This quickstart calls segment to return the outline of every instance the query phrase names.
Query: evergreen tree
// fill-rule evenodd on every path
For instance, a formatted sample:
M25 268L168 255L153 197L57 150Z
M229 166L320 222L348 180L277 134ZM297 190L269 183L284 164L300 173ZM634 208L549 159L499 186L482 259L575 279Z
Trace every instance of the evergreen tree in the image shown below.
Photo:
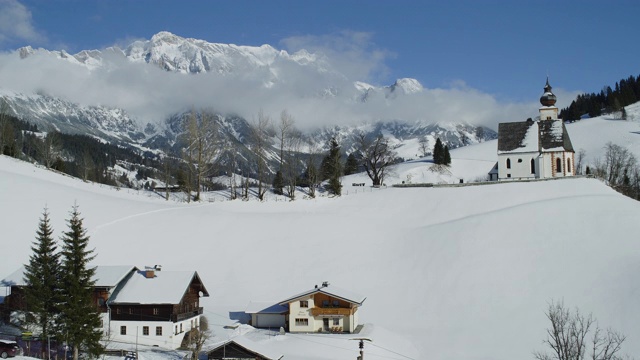
M283 194L284 180L282 172L278 170L273 180L272 186L275 194L281 195Z
M25 291L25 297L29 312L34 316L36 325L38 326L43 344L50 335L56 335L56 325L59 312L61 299L60 294L60 285L59 256L50 223L48 210L45 208L36 233L37 235L32 247L33 254L30 256L29 263L25 265L24 280L26 284ZM43 346L42 351L46 350Z
M434 146L433 153L433 159L435 164L444 164L444 147L440 139L441 138L437 138Z
M328 153L322 161L322 174L325 179L328 179L328 183L326 186L327 190L336 195L341 195L341 187L340 178L342 175L342 170L340 148L335 138L332 138L330 142L330 148Z
M443 155L443 160L442 164L447 166L451 164L451 158L448 146L446 145L444 146Z
M625 108L623 107L622 106L621 113L621 119L623 120L627 120L627 113Z
M62 236L61 262L62 282L62 293L64 300L61 313L61 324L67 341L73 348L73 360L77 360L80 348L92 355L98 355L103 351L99 342L101 336L101 319L97 308L92 302L92 294L95 281L93 277L95 273L95 267L89 267L89 262L95 258L94 250L87 250L89 239L83 226L83 222L76 204L73 208L68 224L69 230Z
M344 174L347 175L354 174L358 172L358 167L359 165L357 160L353 152L347 157L347 159L344 168Z

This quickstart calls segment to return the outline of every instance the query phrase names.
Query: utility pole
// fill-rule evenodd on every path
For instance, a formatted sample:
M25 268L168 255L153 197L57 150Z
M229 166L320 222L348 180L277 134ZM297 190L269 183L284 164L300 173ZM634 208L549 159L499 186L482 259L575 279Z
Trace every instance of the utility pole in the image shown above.
M364 360L364 341L367 341L372 342L372 340L368 338L353 338L349 340L355 340L359 341L359 352L360 356L357 357L357 360Z

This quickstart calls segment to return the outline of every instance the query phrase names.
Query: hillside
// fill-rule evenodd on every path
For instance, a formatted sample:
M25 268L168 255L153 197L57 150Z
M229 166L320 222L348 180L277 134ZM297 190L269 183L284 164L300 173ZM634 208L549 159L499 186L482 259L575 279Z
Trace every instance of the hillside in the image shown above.
M96 264L162 265L166 270L197 270L212 296L204 299L205 314L215 326L228 322L228 312L242 311L250 300L280 300L326 280L339 287L352 289L367 296L360 316L374 342L368 353L378 358L449 359L497 359L530 358L533 350L541 350L547 322L544 315L548 302L559 299L585 313L593 313L603 328L610 326L628 335L622 350L630 355L640 352L640 310L635 306L640 290L635 281L640 261L640 245L633 236L640 203L622 196L595 179L574 179L529 183L511 183L459 188L357 189L349 186L363 175L344 178L347 195L332 199L254 202L222 201L194 204L166 202L153 195L89 184L0 156L0 198L5 205L0 209L1 247L12 251L0 264L0 274L8 275L28 259L38 220L44 206L48 207L56 234L66 229L64 222L74 202L78 204L97 254ZM262 345L284 354L287 359L354 358L357 347L345 337L323 338L298 336L264 337L252 332ZM567 126L576 149L585 148L591 157L602 155L598 149L608 141L619 141L638 129L637 122L610 122L611 127L603 127L604 118L586 120ZM454 150L452 173L439 181L456 182L458 178L483 177L495 161L495 141ZM426 159L402 164L388 183L405 181L410 173L413 182L437 182ZM214 331L218 341L233 335L217 327Z

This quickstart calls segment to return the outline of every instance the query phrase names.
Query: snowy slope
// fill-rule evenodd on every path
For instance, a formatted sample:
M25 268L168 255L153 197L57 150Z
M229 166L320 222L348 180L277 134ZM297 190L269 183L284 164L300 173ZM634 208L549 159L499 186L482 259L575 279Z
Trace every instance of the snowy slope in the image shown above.
M323 198L290 202L218 202L195 204L174 203L125 190L117 191L65 177L0 156L0 246L12 252L0 264L0 273L7 275L27 261L42 207L48 206L56 234L65 229L64 221L73 204L78 203L97 253L96 264L162 265L167 270L197 270L212 296L204 299L205 313L214 325L227 323L229 312L242 311L250 301L281 300L324 281L368 296L361 310L361 321L367 323L366 332L378 346L403 355L398 355L370 346L381 358L446 359L498 359L529 358L533 350L541 350L547 324L544 314L548 301L559 299L597 317L602 327L612 326L629 336L624 348L628 354L640 353L640 310L636 305L640 290L636 279L640 262L640 245L632 235L636 232L635 220L640 216L640 205L592 179L575 179L530 183L513 183L459 188L363 189L356 193L350 186L351 178L344 179L350 194L335 199ZM325 339L307 335L269 337L253 332L246 334L276 352L281 351L287 359L352 358L358 348L347 336ZM404 171L416 171L426 163L405 164ZM219 341L235 334L214 330ZM452 152L455 173L464 171L457 168L458 152ZM480 159L483 151L474 152Z

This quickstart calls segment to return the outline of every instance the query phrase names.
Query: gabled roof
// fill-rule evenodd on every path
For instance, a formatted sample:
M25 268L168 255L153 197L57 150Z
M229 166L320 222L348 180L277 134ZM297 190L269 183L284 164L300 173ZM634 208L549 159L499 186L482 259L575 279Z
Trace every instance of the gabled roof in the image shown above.
M304 292L293 296L287 299L280 302L279 305L284 305L301 298L307 297L314 294L318 293L322 293L341 300L360 306L366 299L366 297L348 290L343 289L336 287L332 285L331 286L327 285L328 286L318 286L313 289Z
M252 314L256 313L265 314L283 314L288 311L288 307L279 304L275 304L272 302L250 302L245 310L245 314Z
M498 129L498 154L533 152L563 151L574 152L567 130L562 120L542 120L537 122L531 121L504 123L500 123Z
M565 126L562 120L555 120L551 121L539 121L540 135L540 143L541 151L568 151L573 152L574 150Z
M538 128L535 121L526 121L522 122L499 123L498 127L498 153L519 152L534 152L538 151L538 135L537 137Z
M95 280L95 287L106 287L111 288L116 286L132 271L138 270L135 266L127 265L122 266L97 266L92 280ZM25 267L23 266L0 282L1 286L26 286L24 279Z
M196 271L155 271L155 276L152 278L145 278L145 271L135 271L126 281L122 288L115 292L109 301L110 304L179 304L182 299L189 289L192 283L200 289L204 297L209 295L198 275Z
M227 358L245 358L250 355L253 358L269 360L280 360L284 355L276 353L256 342L248 339L243 336L238 336L233 339L222 342L211 347L205 351L208 355L208 357L218 358L216 355L221 352L220 350L226 347L222 352Z

